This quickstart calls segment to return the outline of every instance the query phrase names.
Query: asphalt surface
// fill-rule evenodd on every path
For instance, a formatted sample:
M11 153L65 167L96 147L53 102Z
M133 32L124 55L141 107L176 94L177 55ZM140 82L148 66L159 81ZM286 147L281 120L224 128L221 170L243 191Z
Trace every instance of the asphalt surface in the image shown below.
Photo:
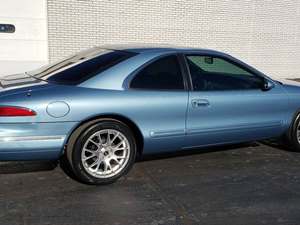
M255 143L250 145L223 147L215 149L200 150L177 155L158 155L136 163L133 169L126 177L111 185L105 186L90 186L79 183L68 177L59 166L54 169L50 163L0 163L0 225L42 225L46 224L57 225L141 225L145 224L154 225L165 224L172 225L187 224L231 225L270 224L284 224L295 225L300 224L300 153L289 152L276 147Z

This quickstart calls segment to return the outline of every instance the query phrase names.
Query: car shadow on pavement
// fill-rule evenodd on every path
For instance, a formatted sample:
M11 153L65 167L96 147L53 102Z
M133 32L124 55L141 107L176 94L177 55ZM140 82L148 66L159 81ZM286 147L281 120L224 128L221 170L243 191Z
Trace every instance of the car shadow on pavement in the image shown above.
M66 159L63 157L58 161L32 161L10 162L0 162L0 174L7 174L28 173L35 172L48 171L53 170L59 165L66 174L73 179L77 180L73 174L70 166ZM172 152L161 153L151 154L140 157L138 157L137 162L140 162L154 160L158 160L168 158L180 157L197 154L204 154L214 152L218 152L250 147L256 147L261 144L257 142L247 142L249 143L235 144L220 146L201 148L202 149L197 148L189 150L180 150ZM270 140L261 142L262 144L267 145L271 147L276 148L281 150L290 151L290 150L280 143L273 140Z
M283 143L283 142L276 139L271 139L267 140L261 141L261 143L270 147L285 151L290 152L294 152L292 148L291 150L291 147L288 146Z
M57 162L53 161L19 161L17 162L0 162L0 175L3 174L8 174L27 173L43 171L47 171L55 169L57 165Z
M237 149L242 148L252 147L256 147L260 145L256 142L246 142L248 143L231 144L219 146L206 147L198 148L194 148L186 150L180 150L172 152L160 153L146 155L138 158L138 162L146 161L151 160L157 160L167 158L181 157L190 155L199 154L204 154L214 152L219 152Z

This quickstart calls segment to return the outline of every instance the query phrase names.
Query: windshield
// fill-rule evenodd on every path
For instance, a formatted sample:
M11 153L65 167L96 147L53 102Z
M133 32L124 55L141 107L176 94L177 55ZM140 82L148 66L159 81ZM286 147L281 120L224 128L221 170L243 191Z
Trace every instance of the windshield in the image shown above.
M96 47L90 49L82 51L76 54L61 60L54 63L49 64L38 69L33 71L27 72L27 74L41 80L52 82L67 84L78 84L88 79L121 62L127 59L135 54L123 51L103 49Z

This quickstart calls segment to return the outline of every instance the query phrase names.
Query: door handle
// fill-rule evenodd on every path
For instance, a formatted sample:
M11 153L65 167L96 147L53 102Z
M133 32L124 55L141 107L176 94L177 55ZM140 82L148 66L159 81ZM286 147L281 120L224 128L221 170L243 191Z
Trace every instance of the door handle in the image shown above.
M194 99L190 102L192 102L192 106L195 107L206 107L210 105L208 100L204 99Z

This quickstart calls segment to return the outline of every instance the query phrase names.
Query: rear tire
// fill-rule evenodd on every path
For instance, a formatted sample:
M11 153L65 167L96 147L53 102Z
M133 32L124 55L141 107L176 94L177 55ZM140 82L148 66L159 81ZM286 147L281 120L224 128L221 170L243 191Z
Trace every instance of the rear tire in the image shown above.
M71 135L66 151L68 161L70 164L73 172L77 179L82 182L88 184L100 185L112 183L127 173L132 167L135 161L136 155L136 144L133 133L127 125L119 121L111 119L100 119L102 120L93 121L85 124L79 128Z

